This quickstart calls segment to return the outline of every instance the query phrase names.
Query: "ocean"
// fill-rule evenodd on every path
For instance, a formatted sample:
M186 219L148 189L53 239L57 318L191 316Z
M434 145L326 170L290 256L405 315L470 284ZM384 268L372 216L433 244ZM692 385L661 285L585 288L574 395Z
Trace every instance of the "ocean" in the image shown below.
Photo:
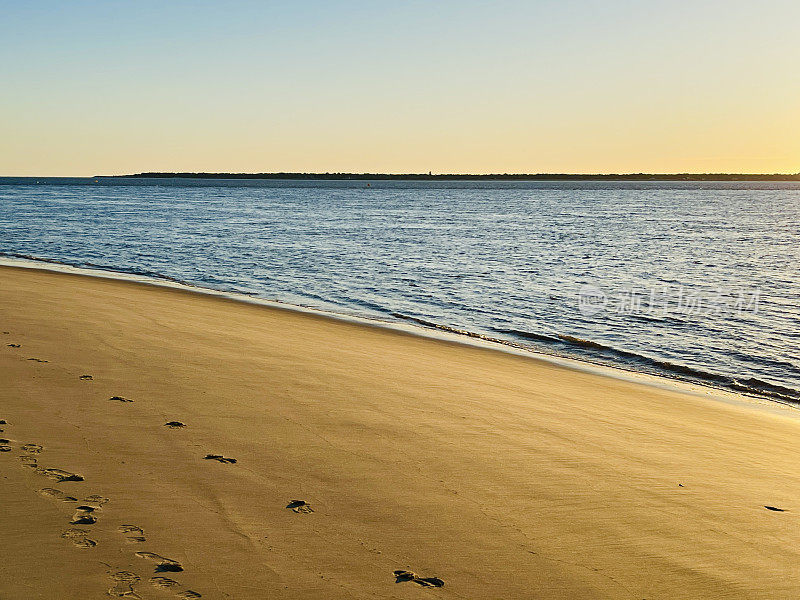
M0 178L0 256L47 261L80 267L136 274L377 320L459 332L531 350L734 390L788 402L800 402L800 270L800 182L584 181L365 181L63 178Z

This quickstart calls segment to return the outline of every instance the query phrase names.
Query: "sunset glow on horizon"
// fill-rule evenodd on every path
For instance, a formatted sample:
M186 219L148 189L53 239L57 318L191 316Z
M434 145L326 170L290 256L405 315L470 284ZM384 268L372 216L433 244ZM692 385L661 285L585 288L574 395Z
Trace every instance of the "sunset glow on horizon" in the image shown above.
M82 176L150 171L231 172L536 173L796 173L800 171L800 80L798 76L800 4L788 1L672 2L481 2L395 3L136 2L20 3L0 0L0 111L0 176Z

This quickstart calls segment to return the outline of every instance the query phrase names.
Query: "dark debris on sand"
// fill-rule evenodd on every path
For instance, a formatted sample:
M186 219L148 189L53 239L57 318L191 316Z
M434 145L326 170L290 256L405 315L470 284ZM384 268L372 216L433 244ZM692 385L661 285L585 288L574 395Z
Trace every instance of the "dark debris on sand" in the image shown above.
M444 581L436 577L420 577L414 572L406 570L395 570L393 573L396 579L396 583L406 582L410 581L418 584L424 587L442 587L445 585Z
M118 396L112 396L113 397L109 398L110 401L129 402L133 402L133 400Z
M179 421L172 421L165 423L165 426L173 429L186 427L185 426L185 424Z
M207 454L203 459L210 460L215 460L221 463L228 464L233 464L237 462L237 460L233 458L227 458L221 455Z
M309 503L303 500L292 500L286 507L296 513L304 513L306 514L314 512Z
M786 509L779 508L772 506L765 505L764 508L771 511L780 512L786 512Z

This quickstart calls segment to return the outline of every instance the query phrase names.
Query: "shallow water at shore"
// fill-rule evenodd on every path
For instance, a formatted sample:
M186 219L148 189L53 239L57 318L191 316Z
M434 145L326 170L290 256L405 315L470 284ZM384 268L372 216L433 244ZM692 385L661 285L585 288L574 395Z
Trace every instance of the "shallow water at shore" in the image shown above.
M281 181L31 179L0 179L0 253L11 256L27 256L79 266L142 274L344 313L461 331L538 350L790 400L800 398L800 362L798 355L797 263L800 258L800 184L781 182L432 182Z

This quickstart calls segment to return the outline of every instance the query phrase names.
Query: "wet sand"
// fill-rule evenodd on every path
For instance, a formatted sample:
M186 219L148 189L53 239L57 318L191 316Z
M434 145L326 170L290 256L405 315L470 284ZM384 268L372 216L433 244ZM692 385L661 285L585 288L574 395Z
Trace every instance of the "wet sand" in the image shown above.
M534 598L797 598L800 594L800 464L796 457L800 428L797 411L743 399L730 401L578 371L537 359L176 289L59 273L0 266L0 421L1 533L0 596L3 600L122 598Z

